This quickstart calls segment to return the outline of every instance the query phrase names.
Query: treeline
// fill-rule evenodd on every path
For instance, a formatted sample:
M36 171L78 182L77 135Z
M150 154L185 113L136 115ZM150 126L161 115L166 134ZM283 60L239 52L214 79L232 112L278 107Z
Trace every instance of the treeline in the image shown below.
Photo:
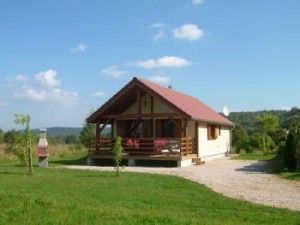
M76 134L70 134L68 135L61 135L55 136L47 135L47 140L50 145L63 144L76 144L80 143L80 135ZM20 131L12 130L5 132L1 129L0 130L0 144L4 143L9 144L7 143L15 142L19 137L21 133ZM37 132L33 132L34 139L35 139L37 143L39 136L39 135Z
M237 153L243 150L249 153L253 152L255 150L262 150L265 154L269 151L276 151L280 154L284 155L286 165L291 164L290 169L292 170L296 168L297 158L297 153L300 137L300 109L295 107L288 111L280 110L249 112L233 112L227 117L237 125L233 131L233 145ZM293 161L291 163L287 161Z

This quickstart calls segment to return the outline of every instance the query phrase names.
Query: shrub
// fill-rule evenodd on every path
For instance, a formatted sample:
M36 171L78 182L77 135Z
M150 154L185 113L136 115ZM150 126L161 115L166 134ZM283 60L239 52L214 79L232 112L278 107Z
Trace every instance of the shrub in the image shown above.
M297 155L296 157L297 149L298 145L297 136L294 132L290 132L287 138L285 150L284 155L284 162L289 171L295 171L297 166Z

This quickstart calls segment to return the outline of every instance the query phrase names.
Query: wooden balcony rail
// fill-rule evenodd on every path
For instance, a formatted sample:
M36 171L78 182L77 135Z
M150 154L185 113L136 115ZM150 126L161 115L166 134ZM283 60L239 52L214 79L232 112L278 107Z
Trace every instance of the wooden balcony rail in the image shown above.
M136 154L153 155L166 154L187 155L192 154L194 146L194 140L190 137L185 137L183 138L123 138L122 141L123 152L129 154ZM89 154L112 154L112 150L116 139L104 138L99 139L90 141L89 150Z

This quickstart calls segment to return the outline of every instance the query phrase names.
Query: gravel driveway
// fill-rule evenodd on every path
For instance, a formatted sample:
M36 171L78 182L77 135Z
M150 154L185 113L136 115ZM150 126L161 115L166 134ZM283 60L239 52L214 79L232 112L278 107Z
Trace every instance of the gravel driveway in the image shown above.
M226 196L275 207L286 208L293 210L300 210L300 182L293 181L280 178L275 175L270 174L270 168L266 161L249 161L231 160L226 158L216 160L207 162L203 165L180 168L164 168L130 167L126 167L124 171L132 172L155 173L173 175L183 177L205 185L216 192L224 194ZM109 167L70 166L66 166L69 168L78 169L87 169L105 171L112 170L115 168Z

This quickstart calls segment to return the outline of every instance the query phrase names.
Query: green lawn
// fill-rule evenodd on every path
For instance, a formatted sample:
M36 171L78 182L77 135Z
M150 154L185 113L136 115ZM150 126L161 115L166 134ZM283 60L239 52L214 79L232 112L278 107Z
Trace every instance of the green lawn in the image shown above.
M0 168L0 224L73 224L163 224L273 224L300 224L300 213L283 209L279 209L252 204L242 201L234 200L213 192L201 185L181 178L161 175L122 173L120 177L116 177L114 172L81 171L55 168L44 169L34 168L34 176L25 175L25 169L19 166L15 166L10 163L1 163Z
M239 160L273 160L278 159L278 157L276 153L271 153L265 154L265 155L260 152L257 152L253 153L240 153L239 155L232 157L232 159Z
M300 181L300 172L290 172L286 170L283 170L278 173L281 177L290 179Z

